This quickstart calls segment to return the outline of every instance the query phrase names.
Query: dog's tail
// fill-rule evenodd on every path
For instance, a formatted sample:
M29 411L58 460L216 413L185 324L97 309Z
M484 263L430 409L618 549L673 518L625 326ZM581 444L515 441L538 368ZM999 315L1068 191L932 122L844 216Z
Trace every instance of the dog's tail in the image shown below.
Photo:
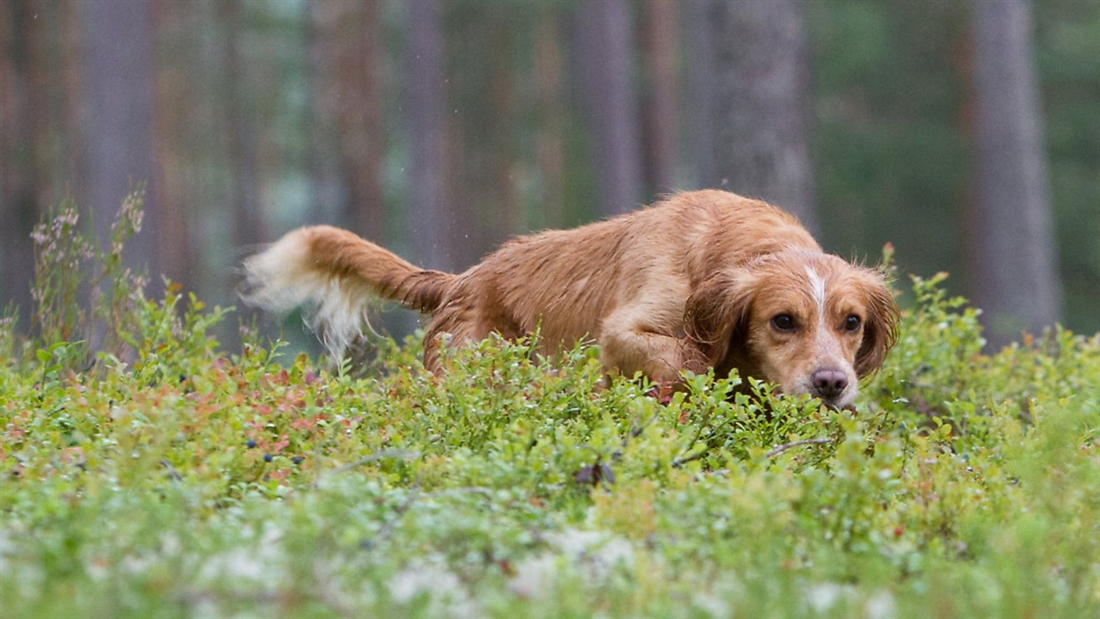
M289 233L263 251L244 260L244 281L240 295L246 303L269 311L286 312L303 305L307 308L306 323L317 333L333 356L339 359L353 338L361 334L362 325L367 323L367 312L371 299L376 296L397 302L407 308L430 313L440 306L444 297L457 275L418 268L385 249L344 230L328 226L303 227Z

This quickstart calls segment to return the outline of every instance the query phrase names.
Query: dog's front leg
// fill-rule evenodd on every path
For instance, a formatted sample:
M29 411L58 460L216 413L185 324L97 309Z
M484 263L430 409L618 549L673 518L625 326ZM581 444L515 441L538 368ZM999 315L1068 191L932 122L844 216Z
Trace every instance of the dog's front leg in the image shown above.
M639 371L656 381L679 382L681 371L687 370L697 373L707 372L707 361L701 352L689 339L664 332L654 325L648 314L633 309L613 313L603 321L599 341L601 348L601 361L606 369L630 376Z

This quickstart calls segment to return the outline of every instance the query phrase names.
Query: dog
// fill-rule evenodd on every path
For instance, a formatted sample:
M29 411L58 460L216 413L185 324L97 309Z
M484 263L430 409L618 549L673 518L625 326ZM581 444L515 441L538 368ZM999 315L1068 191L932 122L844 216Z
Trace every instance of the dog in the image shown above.
M430 315L424 342L424 364L431 372L441 372L440 348L480 340L493 333L512 340L538 331L542 351L551 354L586 337L599 344L601 361L608 374L645 375L657 381L677 383L685 371L726 376L731 370L778 385L780 393L813 395L835 409L848 406L856 396L860 379L877 371L896 339L899 311L881 270L856 265L825 252L795 217L767 203L716 189L676 193L652 206L570 230L552 230L515 238L460 275L419 268L351 232L324 225L296 229L244 262L244 300L271 312L311 305L307 321L337 358L360 332L371 297L380 297Z

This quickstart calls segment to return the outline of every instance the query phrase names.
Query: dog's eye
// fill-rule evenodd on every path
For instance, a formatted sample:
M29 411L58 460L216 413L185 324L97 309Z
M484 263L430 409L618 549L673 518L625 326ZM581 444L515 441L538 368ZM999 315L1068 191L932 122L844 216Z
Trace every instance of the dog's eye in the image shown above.
M793 331L795 329L796 323L793 317L788 314L780 314L773 317L771 321L772 326L778 331L785 332Z
M849 332L853 332L858 331L861 326L862 322L858 316L854 315L849 315L846 319L844 325L845 330Z

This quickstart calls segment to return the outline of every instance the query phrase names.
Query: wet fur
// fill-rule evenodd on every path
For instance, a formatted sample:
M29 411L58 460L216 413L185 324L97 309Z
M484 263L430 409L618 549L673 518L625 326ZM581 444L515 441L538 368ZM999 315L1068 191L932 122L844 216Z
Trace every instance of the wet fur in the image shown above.
M347 231L323 225L293 231L245 263L248 302L270 310L288 310L299 305L313 305L310 322L337 356L361 328L369 299L375 295L431 315L425 339L425 364L432 372L440 371L439 347L446 334L451 345L480 340L494 331L508 339L539 331L543 348L551 353L582 338L594 339L601 347L601 360L608 371L632 375L638 371L658 380L677 381L682 370L701 372L712 366L722 375L732 370L777 383L784 392L815 392L810 376L825 366L848 375L853 386L830 398L835 405L846 405L856 393L858 379L877 370L896 338L897 309L880 273L825 253L794 217L768 204L717 190L678 193L655 205L616 218L568 230L542 232L513 239L462 274L419 269L390 252ZM800 327L795 333L778 332L770 322L777 313L794 315ZM862 321L857 334L843 328L844 319L854 314Z

